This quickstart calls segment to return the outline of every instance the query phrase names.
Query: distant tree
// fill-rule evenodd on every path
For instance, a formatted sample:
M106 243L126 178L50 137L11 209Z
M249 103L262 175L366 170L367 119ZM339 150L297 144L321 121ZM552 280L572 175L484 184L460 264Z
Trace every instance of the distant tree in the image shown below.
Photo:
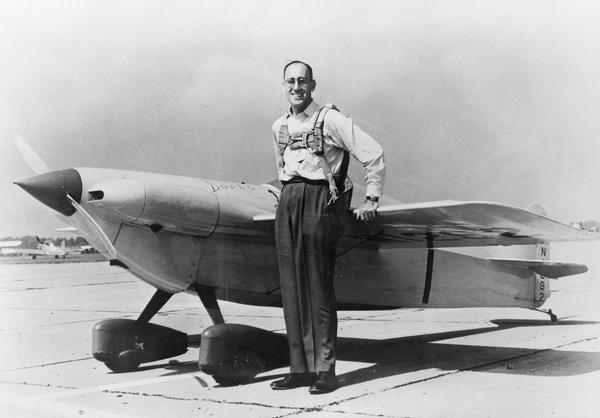
M22 242L20 246L18 247L23 248L35 248L37 244L37 241L35 236L28 235L19 238Z

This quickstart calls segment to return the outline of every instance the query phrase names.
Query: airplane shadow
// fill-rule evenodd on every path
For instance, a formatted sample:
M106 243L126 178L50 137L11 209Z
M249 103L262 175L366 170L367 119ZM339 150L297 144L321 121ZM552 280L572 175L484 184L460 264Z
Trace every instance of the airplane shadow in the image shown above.
M496 326L474 329L379 340L354 338L338 338L338 359L356 362L375 363L371 366L339 375L340 386L347 386L385 377L413 372L430 368L448 371L460 370L491 373L518 374L532 376L568 376L582 374L600 370L600 353L549 349L535 349L516 347L469 345L457 343L443 343L438 341L524 327L583 325L597 324L600 322L578 321L564 321L554 322L538 320L517 321L500 319L492 321Z
M491 321L494 325L488 327L386 339L350 338L338 338L337 357L342 361L370 363L370 366L338 375L340 386L348 386L382 378L427 369L438 369L444 371L468 371L536 376L568 376L582 374L600 370L600 353L550 349L473 345L439 342L446 340L524 327L589 325L600 324L600 322L567 320L552 322L545 320L523 320L499 319ZM164 376L198 372L197 361L180 362L172 360L166 363L143 367L138 370L161 368L169 370ZM265 376L261 374L246 383L255 383L278 378L283 375L269 375ZM190 347L199 347L199 336L191 336ZM199 379L200 385L208 385L203 380Z

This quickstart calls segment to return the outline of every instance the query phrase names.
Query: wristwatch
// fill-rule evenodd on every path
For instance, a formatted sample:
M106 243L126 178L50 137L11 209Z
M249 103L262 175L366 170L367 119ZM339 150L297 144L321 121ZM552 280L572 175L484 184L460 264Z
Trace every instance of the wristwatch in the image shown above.
M379 197L377 196L366 196L366 200L370 200L370 201L378 203L379 199Z

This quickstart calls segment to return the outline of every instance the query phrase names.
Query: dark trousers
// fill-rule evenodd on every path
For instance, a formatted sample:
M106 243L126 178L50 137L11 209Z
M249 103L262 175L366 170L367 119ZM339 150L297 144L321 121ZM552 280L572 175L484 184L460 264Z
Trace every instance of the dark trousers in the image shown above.
M291 363L290 372L295 373L320 372L335 371L337 327L336 301L333 282L336 244L343 230L344 217L341 199L334 205L327 206L330 192L326 183L317 183L309 184L300 182L285 185L282 190L276 214L275 235L278 256L283 306L289 346Z

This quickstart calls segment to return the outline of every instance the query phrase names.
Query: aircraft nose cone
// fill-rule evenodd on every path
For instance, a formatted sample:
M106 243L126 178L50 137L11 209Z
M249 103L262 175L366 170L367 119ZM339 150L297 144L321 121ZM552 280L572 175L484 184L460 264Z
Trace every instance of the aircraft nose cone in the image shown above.
M68 193L76 202L81 203L82 187L82 182L79 173L74 169L65 169L41 174L15 183L35 198L51 208L66 216L72 215L76 210L70 203L66 196Z

